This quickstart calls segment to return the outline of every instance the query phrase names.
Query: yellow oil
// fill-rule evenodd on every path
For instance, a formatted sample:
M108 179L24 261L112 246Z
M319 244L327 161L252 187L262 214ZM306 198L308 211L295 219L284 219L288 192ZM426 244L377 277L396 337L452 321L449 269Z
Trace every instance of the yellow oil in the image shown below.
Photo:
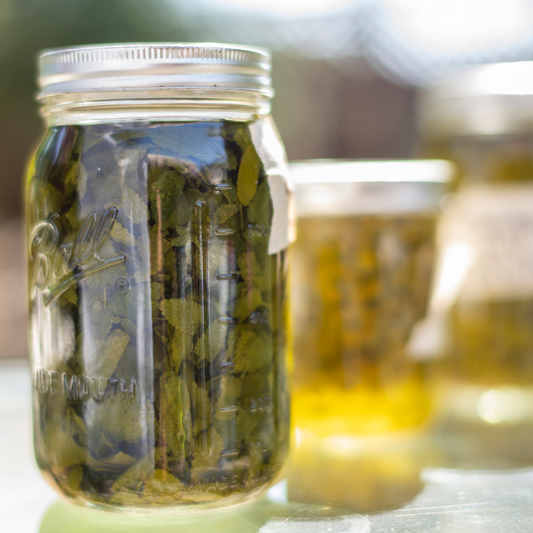
M293 398L293 425L323 436L338 434L374 434L419 425L429 416L432 404L432 387L427 364L413 359L407 348L414 326L426 315L434 256L435 221L433 215L408 215L392 216L358 216L302 218L298 224L298 240L293 249L292 294L294 314L294 343L295 355Z
M502 387L530 387L533 383L533 327L533 270L530 266L528 237L533 227L533 213L528 206L519 209L514 203L515 198L533 199L533 143L530 135L507 134L495 136L451 136L426 139L423 148L425 157L445 157L453 161L456 169L457 200L463 207L446 216L447 224L453 223L455 228L447 240L464 242L466 229L472 236L469 241L474 259L473 270L449 312L449 346L447 357L450 378L461 386L483 387L487 390ZM476 218L469 214L472 204L480 205L490 194L496 199ZM483 280L484 288L477 290L475 298L467 297L472 279L476 281ZM502 257L506 262L506 268L501 267Z

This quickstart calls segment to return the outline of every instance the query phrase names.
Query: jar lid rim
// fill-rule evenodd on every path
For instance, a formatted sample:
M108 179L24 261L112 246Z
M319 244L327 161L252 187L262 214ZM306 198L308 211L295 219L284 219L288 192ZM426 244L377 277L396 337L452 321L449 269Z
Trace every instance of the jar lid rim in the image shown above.
M186 51L190 49L190 59L224 60L230 60L230 57L202 57L197 55L208 50L222 50L230 52L241 52L246 55L233 57L230 61L241 62L252 62L254 54L270 64L270 53L266 48L244 45L220 43L143 42L135 43L116 43L60 47L44 49L39 52L39 58L41 65L70 62L95 62L116 60L123 61L133 61L141 59L162 60L174 59L178 60L186 57L149 56L157 50L173 49ZM125 54L126 51L137 51L140 55L144 53L148 54L147 59L136 54L130 55Z
M453 166L450 162L442 160L387 160L375 161L311 160L313 161L290 163L291 177L294 183L294 193L298 217L361 215L380 215L416 213L435 213L439 208L441 200L447 191L447 185L453 176Z
M361 183L441 183L445 184L451 181L453 174L453 164L448 161L439 159L415 160L402 159L396 160L366 160L316 159L312 160L293 161L290 165L292 178L296 184L304 185L308 184Z
M272 97L271 80L271 60L269 52L262 48L251 46L211 43L118 43L114 44L85 45L42 50L39 56L39 80L40 92L37 98L41 100L60 94L87 92L101 92L122 90L143 92L149 90L153 93L157 89L196 89L214 93L221 90L228 90L260 93L267 98Z
M533 61L506 62L459 66L434 80L421 91L417 112L419 129L427 136L434 136L493 135L515 133L530 133L533 120L532 106L533 94Z

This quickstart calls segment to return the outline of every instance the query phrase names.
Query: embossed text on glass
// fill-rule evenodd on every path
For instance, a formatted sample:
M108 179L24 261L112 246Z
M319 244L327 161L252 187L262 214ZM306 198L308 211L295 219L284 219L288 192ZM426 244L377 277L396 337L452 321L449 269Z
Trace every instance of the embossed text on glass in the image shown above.
M112 257L101 257L99 251L108 239L117 219L119 211L116 207L111 207L105 211L100 220L96 211L89 214L81 225L74 242L59 245L60 233L55 221L59 215L55 214L48 219L37 223L32 230L29 242L29 258L34 263L33 276L33 289L42 292L48 292L44 302L46 306L79 281L97 272L126 260L124 255ZM60 281L58 286L51 287L53 279ZM89 267L82 270L85 265Z

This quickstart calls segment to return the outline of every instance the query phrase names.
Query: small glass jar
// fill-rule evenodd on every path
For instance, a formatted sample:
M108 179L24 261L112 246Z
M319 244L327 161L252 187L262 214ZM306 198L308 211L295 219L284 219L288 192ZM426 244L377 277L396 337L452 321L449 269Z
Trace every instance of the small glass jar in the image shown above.
M291 164L298 217L298 239L293 249L291 284L294 318L295 375L292 399L294 425L320 437L379 433L418 425L424 421L430 412L432 397L422 346L428 329L424 327L434 263L434 237L439 202L451 172L450 165L443 161L377 162L342 162L314 161Z
M286 362L287 321L286 288L290 193L287 187L285 151L270 116L270 55L261 49L209 44L130 44L51 50L41 54L40 96L49 128L31 163L27 184L31 359L34 381L34 438L38 465L48 482L67 500L99 507L149 509L193 504L226 505L247 499L271 486L283 466L288 446L289 422Z
M511 423L533 419L531 404L533 396L533 329L530 324L533 314L533 152L533 62L482 65L468 69L440 81L423 92L419 110L422 139L421 153L430 157L445 157L453 161L459 170L456 177L457 192L447 205L441 233L443 255L455 253L463 266L450 262L445 276L456 278L453 301L450 306L448 356L452 386L447 408L460 417L494 423Z

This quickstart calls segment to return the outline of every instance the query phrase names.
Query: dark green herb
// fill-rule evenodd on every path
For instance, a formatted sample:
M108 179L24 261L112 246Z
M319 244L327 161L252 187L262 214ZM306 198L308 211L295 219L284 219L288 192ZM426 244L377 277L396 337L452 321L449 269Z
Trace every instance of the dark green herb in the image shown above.
M269 484L283 465L288 443L287 377L285 371L285 253L267 254L273 210L268 181L246 124L213 123L201 124L107 125L53 128L37 156L28 184L29 276L35 399L35 435L38 464L68 497L99 504L139 506L208 502L252 492Z

